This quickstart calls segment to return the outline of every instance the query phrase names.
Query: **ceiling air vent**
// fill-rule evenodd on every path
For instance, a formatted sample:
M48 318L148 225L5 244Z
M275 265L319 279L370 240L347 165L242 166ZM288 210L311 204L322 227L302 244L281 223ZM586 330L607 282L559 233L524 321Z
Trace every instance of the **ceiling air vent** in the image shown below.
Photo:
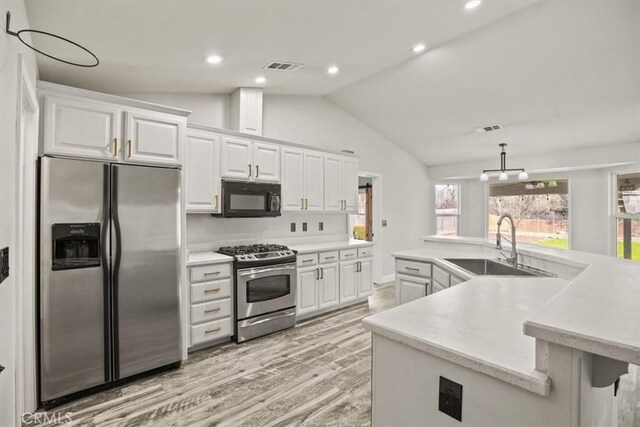
M493 124L495 125L491 125L482 127L475 128L474 130L479 133L485 133L494 131L501 130L503 129L502 125L498 124Z
M271 70L286 71L294 71L302 67L304 65L302 64L288 62L276 61L270 63L263 67L265 69Z

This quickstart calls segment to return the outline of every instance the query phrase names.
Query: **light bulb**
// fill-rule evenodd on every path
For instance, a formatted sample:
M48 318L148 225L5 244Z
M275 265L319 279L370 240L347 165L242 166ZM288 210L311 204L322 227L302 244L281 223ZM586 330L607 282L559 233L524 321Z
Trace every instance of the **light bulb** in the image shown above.
M518 175L519 180L527 180L529 177L527 172L526 171L522 171L521 173L520 171L519 177Z
M508 180L508 176L506 172L502 172L501 174L500 172L499 179L500 181L504 181Z
M488 174L484 173L483 172L480 176L480 181L485 182L489 180L489 178Z
M548 183L548 187L551 188L557 187L558 185L556 181L551 181Z

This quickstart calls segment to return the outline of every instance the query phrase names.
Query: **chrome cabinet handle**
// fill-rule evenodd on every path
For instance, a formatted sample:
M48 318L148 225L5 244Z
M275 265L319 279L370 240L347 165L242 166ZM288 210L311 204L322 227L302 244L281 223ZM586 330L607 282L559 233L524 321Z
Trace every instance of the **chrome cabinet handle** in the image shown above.
M250 164L248 164L248 177L251 178L252 176L252 165Z
M113 156L116 157L117 157L118 153L118 139L116 138L115 137L113 141L115 146L114 148L114 152Z
M317 268L315 270L316 274L315 276L315 280L319 280L320 270L321 269Z
M335 259L335 256L331 256L329 257L325 257L325 260L328 260Z
M214 289L208 289L203 292L205 293L216 293L220 291L220 288L216 288Z
M305 259L307 260L302 260L303 263L312 262L315 260L313 259Z
M205 332L206 334L213 333L220 331L222 329L219 327L216 328L208 330L205 330Z
M420 270L419 268L409 267L405 267L406 270L419 272Z
M308 210L308 199L305 199L305 210Z
M324 277L324 272L323 268L320 268L320 272L321 276L320 279L323 279Z
M344 255L345 259L347 257L351 257L355 255L353 254L346 254Z
M220 308L216 308L214 309L208 309L204 311L205 314L219 312L220 310Z
M301 210L304 210L304 198L301 198Z
M217 272L210 272L204 273L204 276L208 276L221 274L220 273L220 271L215 271Z

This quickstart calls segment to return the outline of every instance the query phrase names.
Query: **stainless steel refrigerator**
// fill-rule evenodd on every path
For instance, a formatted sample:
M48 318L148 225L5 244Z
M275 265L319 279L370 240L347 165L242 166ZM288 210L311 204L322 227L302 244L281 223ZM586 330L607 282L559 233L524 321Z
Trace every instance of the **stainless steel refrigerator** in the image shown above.
M40 170L40 219L39 356L40 400L43 404L72 394L150 370L181 361L181 341L179 311L180 173L177 169L117 164L43 157Z

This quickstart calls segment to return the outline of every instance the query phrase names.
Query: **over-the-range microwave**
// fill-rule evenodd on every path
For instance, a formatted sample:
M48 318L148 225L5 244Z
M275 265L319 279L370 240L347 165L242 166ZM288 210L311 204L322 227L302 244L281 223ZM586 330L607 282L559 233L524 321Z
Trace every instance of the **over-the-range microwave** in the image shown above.
M281 185L272 183L244 182L240 181L222 180L222 216L231 218L234 217L275 217L281 215Z

